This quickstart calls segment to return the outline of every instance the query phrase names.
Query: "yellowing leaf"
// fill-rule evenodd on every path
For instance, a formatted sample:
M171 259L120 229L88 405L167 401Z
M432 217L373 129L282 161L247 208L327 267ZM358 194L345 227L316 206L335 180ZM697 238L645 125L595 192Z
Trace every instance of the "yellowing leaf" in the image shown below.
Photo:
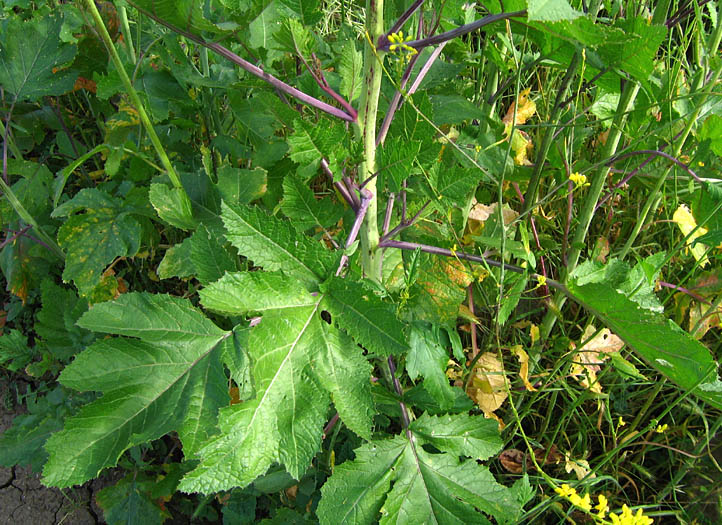
M512 150L515 152L514 161L516 165L520 165L528 166L532 164L528 157L531 153L533 149L533 144L527 133L521 130L515 129L511 141Z
M565 471L568 473L574 472L578 479L581 480L588 476L591 478L595 478L596 474L590 472L591 468L587 460L575 460L571 458L569 453L565 453Z
M504 402L507 398L506 378L504 372L502 363L494 352L486 352L480 356L472 372L473 377L468 388L467 393L472 400L477 404L487 418L496 419L503 428L503 423L499 417L494 413Z
M525 386L528 391L536 391L532 384L528 381L529 363L529 358L528 354L524 351L521 345L516 345L511 348L511 350L518 359L520 363L520 369L519 374Z
M520 93L518 100L510 106L502 121L506 125L507 135L510 128L512 120L514 120L516 126L525 124L528 119L535 115L536 111L536 106L533 100L529 99L530 87Z
M608 359L610 353L619 351L624 346L624 342L617 336L611 333L609 329L605 328L580 348L573 357L573 363L571 369L571 373L583 387L588 389L593 392L601 394L601 385L597 380L597 372L601 369L600 365ZM597 330L592 324L585 331L581 339L584 342L594 335Z
M678 226L684 236L690 235L687 239L686 243L695 259L698 261L701 267L706 266L709 262L705 254L707 247L700 243L691 246L695 239L706 234L708 230L705 228L699 228L695 229L697 225L696 221L687 206L682 203L677 209L673 215L673 220Z

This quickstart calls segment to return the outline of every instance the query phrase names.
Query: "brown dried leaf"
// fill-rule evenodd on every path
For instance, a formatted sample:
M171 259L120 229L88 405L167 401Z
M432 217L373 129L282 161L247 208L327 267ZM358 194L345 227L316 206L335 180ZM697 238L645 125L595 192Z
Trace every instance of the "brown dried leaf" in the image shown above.
M610 353L619 351L624 345L623 341L606 328L604 328L581 348L576 353L573 357L573 363L570 372L584 388L598 394L602 392L601 385L597 380L597 373L601 368L601 364L608 359ZM583 341L587 340L596 332L596 328L591 324L585 331L581 339Z

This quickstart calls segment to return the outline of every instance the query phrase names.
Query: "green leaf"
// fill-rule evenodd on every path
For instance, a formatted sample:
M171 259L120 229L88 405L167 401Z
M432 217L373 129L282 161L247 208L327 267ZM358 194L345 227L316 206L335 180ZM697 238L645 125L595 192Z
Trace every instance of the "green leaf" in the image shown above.
M247 204L261 197L265 194L267 187L267 171L261 168L256 168L252 170L235 168L230 166L222 166L218 171L218 180L217 187L224 201L229 204Z
M279 0L280 10L287 12L284 14L297 18L300 23L306 26L311 26L317 22L322 17L322 13L318 10L318 0Z
M298 282L279 273L256 271L226 275L200 292L204 307L228 312L236 315L262 313L262 318L250 330L248 341L248 354L252 362L252 372L255 395L242 403L221 410L219 421L221 434L200 451L201 464L182 481L181 490L207 493L250 484L274 463L282 464L295 479L300 479L319 449L323 424L328 416L329 392L344 422L359 435L369 436L373 411L370 401L370 366L363 357L360 349L342 333L320 317L323 294L310 293Z
M86 300L78 298L76 294L71 290L63 288L46 279L41 284L42 307L38 313L34 329L43 342L57 359L63 361L78 353L94 340L94 336L86 330L76 326L76 322L88 308L88 304Z
M710 140L710 148L718 157L722 157L722 117L712 114L706 118L701 127L699 133L699 141Z
M162 524L169 515L153 499L151 493L157 481L142 474L131 473L119 481L114 485L108 486L99 491L96 496L97 502L103 511L103 516L109 525L128 525L136 523L147 525Z
M297 119L294 122L294 132L287 139L290 149L289 155L292 160L304 167L310 165L317 166L322 158L326 158L329 162L332 172L340 177L340 171L335 161L344 153L340 148L345 142L346 132L342 123L325 120L321 123L315 124Z
M194 267L196 277L203 285L217 280L223 276L226 272L230 272L238 270L235 258L230 254L221 241L207 229L204 225L200 225L196 231L190 238L190 249L191 261Z
M394 467L407 445L407 441L400 436L390 440L373 441L355 450L355 459L336 466L334 472L321 489L322 497L316 510L321 524L370 524L376 522L380 511L394 475Z
M340 94L345 97L347 101L351 102L357 98L361 93L361 89L363 81L362 73L363 63L362 53L356 49L355 43L350 39L344 43L339 59L339 73L341 77Z
M162 220L171 225L186 231L194 230L199 222L193 217L193 213L190 202L187 198L184 190L177 188L170 188L163 184L155 183L150 186L149 198L150 202Z
M317 302L309 306L281 308L266 312L259 324L252 329L249 338L249 354L253 362L253 381L256 392L255 398L221 410L219 418L220 436L208 443L200 452L201 464L184 478L180 486L181 491L210 493L229 489L236 486L245 487L266 471L274 462L283 464L294 478L299 479L320 447L321 430L327 415L328 398L311 373L308 366L312 355L324 342L320 337L324 328L317 311L320 297Z
M433 445L437 449L446 451L459 456L467 456L479 460L485 460L495 455L502 449L503 443L499 435L497 421L480 416L469 416L465 414L435 416L423 415L411 423L410 427L415 436L422 442Z
M583 13L572 8L567 0L528 0L528 20L532 21L555 22L563 20L572 20L584 15Z
M0 334L0 366L12 372L15 372L24 368L33 360L34 352L28 347L27 338L20 330L15 329L11 329L8 333Z
M206 19L203 15L203 10L204 2L201 0L134 0L133 4L153 14L159 18L172 24L181 29L192 32L199 32L206 31L219 32L220 28Z
M185 278L196 274L196 269L191 259L191 243L190 236L179 243L167 249L165 254L157 269L157 274L160 279L167 279L173 277Z
M618 290L614 283L609 280L591 282L587 279L587 284L579 284L578 280L584 275L575 271L568 285L568 295L591 312L657 370L686 391L693 390L696 395L717 408L722 408L722 392L709 388L717 379L717 365L708 349L673 322L658 312L644 308Z
M373 368L364 357L358 346L343 332L330 328L321 333L325 344L320 346L318 353L311 362L311 366L322 387L330 393L332 401L342 420L348 427L362 438L370 440L373 418L376 413L371 394L371 377Z
M39 472L47 460L48 455L43 447L51 434L62 429L63 419L68 411L68 404L62 388L58 386L47 395L39 398L37 402L26 402L29 414L23 414L15 417L11 426L0 435L0 465L7 467L18 465L30 465L34 472Z
M371 291L365 288L362 284L335 277L324 284L323 291L328 293L328 300L324 305L338 325L345 330L358 342L374 353L385 356L402 354L408 347L405 334L405 325L397 319L393 307L385 303Z
M236 316L251 313L262 313L286 307L301 307L312 306L318 299L287 276L280 272L236 272L226 274L222 278L199 291L202 304L205 308L219 312L229 316Z
M312 284L324 279L335 271L336 256L323 248L321 244L305 236L296 230L290 222L280 220L267 214L259 208L246 206L231 206L223 202L222 218L228 232L226 236L239 252L267 270L275 270L280 269L308 284Z
M220 362L220 343L231 334L219 329L186 300L164 295L134 293L124 295L114 302L97 304L81 318L78 324L87 329L118 335L139 337L135 340L125 337L99 340L78 356L60 375L59 382L73 389L102 391L104 395L81 409L78 414L67 419L64 430L53 435L45 446L51 457L44 469L44 483L53 486L66 487L82 483L98 475L103 468L115 465L121 454L130 447L162 436L171 431L178 431L186 455L190 458L214 431L218 408L229 403L226 377Z
M316 199L306 183L293 174L289 174L284 177L283 184L284 196L281 206L283 213L292 220L294 225L300 232L316 226L327 227L336 224L343 214L343 208L339 205L332 202L330 198Z
M83 189L70 200L57 208L53 213L54 217L69 216L58 232L58 241L66 253L66 264L62 277L66 282L73 280L81 295L85 295L100 282L104 269L117 257L132 256L136 254L139 248L141 233L140 224L128 213L119 200L100 190L94 189ZM86 210L83 214L72 215L80 210Z
M76 46L61 42L60 36L63 20L61 16L45 15L24 22L19 16L12 16L0 30L0 35L3 45L0 49L0 83L6 92L13 95L16 100L29 100L36 101L44 96L64 94L72 89L78 72L62 68L74 59L77 50Z
M403 181L413 174L415 170L414 164L421 146L421 141L412 141L399 137L393 137L386 141L381 150L379 166L379 172L388 186L390 191L395 192L400 191Z
M465 169L458 166L454 168L443 168L439 170L438 180L436 182L436 189L442 197L446 206L463 206L482 179L479 170L471 169Z
M380 513L380 523L459 523L490 523L478 511L494 516L499 523L511 523L519 517L521 508L512 491L496 482L487 468L478 464L474 460L462 461L454 450L466 447L461 436L455 436L448 441L440 440L439 444L453 446L451 453L430 454L404 437L398 436L390 440L374 441L356 450L356 458L339 465L322 489L322 497L317 510L321 524L343 523L356 524L368 524L376 522ZM469 432L471 424L461 424L461 419L469 416L456 416L449 423L463 432ZM495 442L488 449L499 449L498 430ZM487 449L479 440L478 445ZM427 421L421 421L422 429Z
M457 397L454 388L449 384L449 380L445 373L449 357L448 351L441 345L438 335L438 327L436 334L432 331L431 327L425 323L416 322L412 324L409 336L409 350L406 361L407 372L411 380L415 381L420 375L424 377L424 387L438 403L442 410L451 408Z
M431 99L433 110L434 122L436 125L449 124L458 124L475 119L483 121L489 117L484 111L476 106L466 98L459 95L433 95Z

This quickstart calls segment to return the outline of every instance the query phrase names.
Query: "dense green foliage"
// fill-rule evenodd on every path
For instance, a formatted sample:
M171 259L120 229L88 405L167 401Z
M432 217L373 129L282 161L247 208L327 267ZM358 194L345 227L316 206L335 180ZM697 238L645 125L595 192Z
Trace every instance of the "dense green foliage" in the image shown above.
M524 522L647 523L640 515L717 524L722 507L702 504L722 494L721 470L712 451L722 419L722 382L719 377L722 282L722 98L719 94L721 25L715 2L563 0L461 1L228 0L0 1L0 72L3 148L0 267L7 292L0 343L0 367L32 384L26 410L0 438L0 465L31 464L48 486L67 488L102 476L105 469L121 467L126 475L96 497L109 523L161 523L172 515L225 523L520 523ZM684 498L675 492L682 482L693 487Z

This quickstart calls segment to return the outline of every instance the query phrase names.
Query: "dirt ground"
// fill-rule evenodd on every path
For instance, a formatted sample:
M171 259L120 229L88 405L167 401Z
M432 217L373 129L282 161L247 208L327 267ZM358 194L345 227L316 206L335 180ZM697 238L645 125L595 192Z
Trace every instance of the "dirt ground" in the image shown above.
M17 466L10 468L0 467L0 525L92 525L105 523L101 509L96 505L94 495L108 483L101 480L96 480L80 487L62 490L44 487L40 482L41 474L32 472L30 468ZM0 434L10 427L15 416L23 413L23 407L12 402L12 396L7 396L8 388L7 379L0 378L0 416Z

